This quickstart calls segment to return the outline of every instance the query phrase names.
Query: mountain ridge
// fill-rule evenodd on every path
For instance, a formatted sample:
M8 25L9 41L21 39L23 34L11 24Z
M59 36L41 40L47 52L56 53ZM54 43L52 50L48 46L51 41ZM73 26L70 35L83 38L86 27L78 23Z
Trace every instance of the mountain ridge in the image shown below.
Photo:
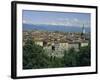
M23 24L23 29L24 31L31 30L42 30L51 31L55 31L68 32L82 32L82 27L72 26L68 26L54 25L50 25L38 24L40 25L32 24ZM90 32L90 27L85 27L85 31L88 32Z

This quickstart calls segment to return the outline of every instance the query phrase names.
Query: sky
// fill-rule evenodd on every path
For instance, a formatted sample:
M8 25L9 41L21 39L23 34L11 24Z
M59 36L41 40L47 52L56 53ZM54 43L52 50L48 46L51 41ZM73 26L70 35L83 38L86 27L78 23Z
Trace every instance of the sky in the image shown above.
M91 14L89 13L80 13L66 12L61 12L47 11L41 11L27 10L23 10L22 18L23 16L22 20L23 24L35 24L42 25L40 24L51 25L55 25L70 26L74 26L79 27L83 26L83 23L85 27L90 27Z

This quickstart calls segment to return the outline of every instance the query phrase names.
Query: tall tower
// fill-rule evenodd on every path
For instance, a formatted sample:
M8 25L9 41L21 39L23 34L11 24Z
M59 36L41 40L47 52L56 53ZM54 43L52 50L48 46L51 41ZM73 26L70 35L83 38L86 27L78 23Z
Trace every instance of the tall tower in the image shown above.
M85 30L84 23L82 29L82 34L85 34Z
M81 36L81 38L85 40L85 29L84 24L83 24Z

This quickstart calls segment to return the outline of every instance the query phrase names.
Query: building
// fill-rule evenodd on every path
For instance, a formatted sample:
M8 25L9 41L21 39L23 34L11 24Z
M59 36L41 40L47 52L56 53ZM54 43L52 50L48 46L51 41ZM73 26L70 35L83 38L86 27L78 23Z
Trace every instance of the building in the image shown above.
M82 32L84 35L85 33L85 28L83 23Z
M80 44L79 42L71 42L69 43L68 44L68 49L74 48L77 52L78 50L79 52Z
M88 46L89 43L87 42L82 42L81 45L81 47Z
M43 46L43 42L41 41L35 41L35 45L36 44L40 46Z
M36 44L40 46L42 46L46 53L50 56L62 57L64 54L63 54L66 49L66 51L68 50L72 48L73 48L77 51L79 51L80 46L81 47L88 46L90 38L90 33L87 34L85 31L85 28L83 24L82 31L83 32L66 32L68 33L60 32L48 32L44 31L46 32L42 31L34 31L31 33L30 31L30 34L32 34L32 38L35 43ZM29 37L29 32L24 32L23 42L27 41L27 40ZM25 45L25 44L26 43L22 44Z

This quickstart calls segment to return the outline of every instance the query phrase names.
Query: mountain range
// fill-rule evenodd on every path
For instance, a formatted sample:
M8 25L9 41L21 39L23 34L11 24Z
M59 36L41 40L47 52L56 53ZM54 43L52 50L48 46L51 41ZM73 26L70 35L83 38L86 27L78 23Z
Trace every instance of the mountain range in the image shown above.
M54 25L49 25L39 24L41 25L35 24L23 24L23 30L25 31L29 30L27 31L32 30L38 30L51 31L55 31L68 32L82 32L82 27L74 26L68 26ZM85 27L85 31L88 32L90 32L90 27Z

